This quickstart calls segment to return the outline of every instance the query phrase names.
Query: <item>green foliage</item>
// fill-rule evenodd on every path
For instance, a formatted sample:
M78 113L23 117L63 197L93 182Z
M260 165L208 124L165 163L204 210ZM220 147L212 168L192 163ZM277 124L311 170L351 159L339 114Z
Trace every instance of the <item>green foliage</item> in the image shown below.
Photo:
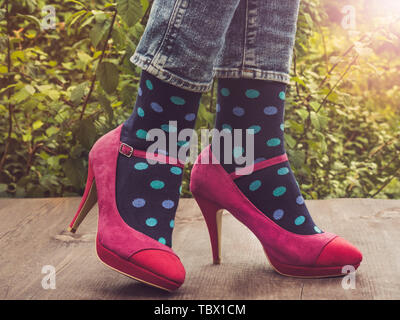
M82 193L86 176L88 152L96 139L121 123L128 117L135 103L140 70L129 61L143 32L151 6L147 0L119 0L114 3L106 1L87 2L54 0L52 4L56 9L57 21L55 30L41 30L41 21L44 15L40 9L47 4L44 0L2 1L0 19L0 196L34 197L75 195ZM400 148L399 144L400 58L399 23L391 20L358 22L357 32L347 33L332 17L332 8L327 0L304 0L300 11L291 85L288 92L285 131L288 153L304 194L308 198L347 197L367 197L400 198ZM213 128L215 109L215 91L203 95L196 128ZM185 170L183 185L183 196L191 196L188 187L190 165ZM358 11L362 13L363 1L359 1Z

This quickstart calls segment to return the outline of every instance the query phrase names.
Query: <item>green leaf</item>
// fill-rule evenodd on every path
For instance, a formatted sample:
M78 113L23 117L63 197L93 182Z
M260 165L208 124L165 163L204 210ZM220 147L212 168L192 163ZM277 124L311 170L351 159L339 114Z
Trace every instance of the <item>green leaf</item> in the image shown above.
M36 25L40 30L41 28L41 23L39 19L37 17L30 15L16 14L17 17L20 17L25 19L31 22Z
M56 127L52 126L53 127L48 127L50 128L46 129L46 134L49 138L50 137L59 131L60 130Z
M87 82L83 82L77 86L72 90L70 98L71 102L75 105L78 105L80 102L85 93L88 83Z
M17 104L18 103L19 103L26 99L35 93L35 88L30 85L25 85L24 87L15 94L14 94L13 98Z
M68 1L64 1L68 3L69 2L71 2L79 5L84 8L86 8L86 7L82 2L75 0L66 0Z
M304 13L304 16L309 27L313 27L313 20L309 14L308 13Z
M32 127L35 131L36 130L42 127L44 123L42 123L44 122L40 120L36 120L32 125Z
M81 10L77 12L76 12L69 17L65 22L65 24L69 27L67 28L71 28L79 19L80 18L88 12L85 10Z
M304 80L296 76L294 77L292 77L291 80L305 87L306 87L306 85L304 81L302 81Z
M105 21L99 22L96 23L92 28L89 34L91 41L94 47L98 47L97 46L100 42L105 37L108 30L110 26L110 21L106 20Z
M80 188L81 186L84 182L85 170L83 166L82 162L77 159L67 159L65 163L63 165L63 170L68 179L75 188Z
M119 14L129 27L133 26L141 17L142 15L142 5L140 1L141 0L117 0L117 10Z
M111 108L111 104L107 97L105 95L101 94L98 97L99 102L100 104L104 109L108 117L110 123L113 119L113 109Z
M128 83L122 87L120 94L121 96L121 100L124 106L125 106L128 108L133 108L135 100L135 95L137 91L137 87L133 86L131 82Z
M83 62L84 65L87 65L92 59L92 57L86 53L82 51L79 51L77 54L78 57L81 62Z
M5 184L1 183L0 186L0 193L1 193L5 192L8 188L7 184Z
M77 138L78 140L85 148L90 149L92 146L95 140L96 136L96 128L92 121L88 119L85 119L80 122L78 127L77 130Z
M316 111L319 109L320 105L319 103L315 101L311 101L309 104L315 112Z
M285 140L288 145L290 148L294 148L296 146L297 142L291 135L287 134L283 135L285 136Z
M301 118L303 121L307 119L309 114L308 115L308 111L304 109L297 109L296 112Z
M102 62L98 67L96 73L102 87L108 94L112 94L114 92L118 85L119 79L119 73L118 69L116 65L110 62Z
M310 115L311 122L314 127L318 130L320 130L320 126L319 119L316 113L315 112L311 112Z
M290 162L293 166L295 169L301 168L305 161L305 152L302 150L288 150L289 158L290 158Z

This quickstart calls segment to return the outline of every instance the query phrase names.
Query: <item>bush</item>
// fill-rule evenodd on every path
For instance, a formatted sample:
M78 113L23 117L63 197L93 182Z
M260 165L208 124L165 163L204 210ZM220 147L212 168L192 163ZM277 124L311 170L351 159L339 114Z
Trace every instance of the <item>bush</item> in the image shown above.
M128 117L135 103L140 70L129 61L144 30L150 8L148 0L120 0L115 3L106 2L52 1L58 20L54 30L41 30L42 8L46 3L41 0L1 1L0 78L0 196L15 197L71 196L82 194L86 175L88 152L96 139L121 123ZM304 0L301 7L291 82L288 95L285 128L287 147L291 162L305 196L309 198L346 197L366 197L399 198L400 149L399 145L400 59L399 23L388 20L374 22L378 26L370 33L362 23L352 35L340 28L334 19L335 15L327 0ZM213 127L216 93L211 91L202 97L196 129ZM184 172L183 196L191 196L188 187L190 165ZM365 1L358 1L360 8Z

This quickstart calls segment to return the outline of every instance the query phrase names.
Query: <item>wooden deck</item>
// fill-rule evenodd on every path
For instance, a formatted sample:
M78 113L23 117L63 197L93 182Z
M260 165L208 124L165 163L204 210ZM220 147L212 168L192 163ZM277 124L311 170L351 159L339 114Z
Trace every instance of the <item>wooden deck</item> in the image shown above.
M149 287L121 275L106 267L97 259L94 242L97 223L97 206L92 210L75 236L64 231L79 203L79 198L53 198L49 199L0 199L0 299L400 299L400 200L343 199L307 201L308 207L319 226L345 237L361 249L364 255L364 260L356 276L356 289L342 289L342 278L314 279L300 279L285 277L274 272L268 263L256 238L242 225L226 212L223 217L222 264L217 266L211 264L211 253L207 230L196 203L191 199L181 199L177 214L174 235L174 249L181 258L187 270L187 278L181 289L174 293L165 293L157 289ZM56 289L42 289L41 282L44 276L41 272L44 265L53 265L56 270Z

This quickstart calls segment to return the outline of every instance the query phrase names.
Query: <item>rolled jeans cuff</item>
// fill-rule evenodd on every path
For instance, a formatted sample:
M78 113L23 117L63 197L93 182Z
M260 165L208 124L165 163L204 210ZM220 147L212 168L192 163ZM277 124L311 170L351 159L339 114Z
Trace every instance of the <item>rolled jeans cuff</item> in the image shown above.
M142 69L160 79L166 82L181 88L187 90L195 92L206 92L211 90L213 81L203 83L198 81L189 80L177 75L156 64L152 63L152 59L149 58L137 52L135 52L130 59L131 62Z
M244 69L238 68L214 68L216 78L246 78L263 80L279 82L289 84L290 80L290 75L286 73L282 72L263 70L256 68L248 68Z

